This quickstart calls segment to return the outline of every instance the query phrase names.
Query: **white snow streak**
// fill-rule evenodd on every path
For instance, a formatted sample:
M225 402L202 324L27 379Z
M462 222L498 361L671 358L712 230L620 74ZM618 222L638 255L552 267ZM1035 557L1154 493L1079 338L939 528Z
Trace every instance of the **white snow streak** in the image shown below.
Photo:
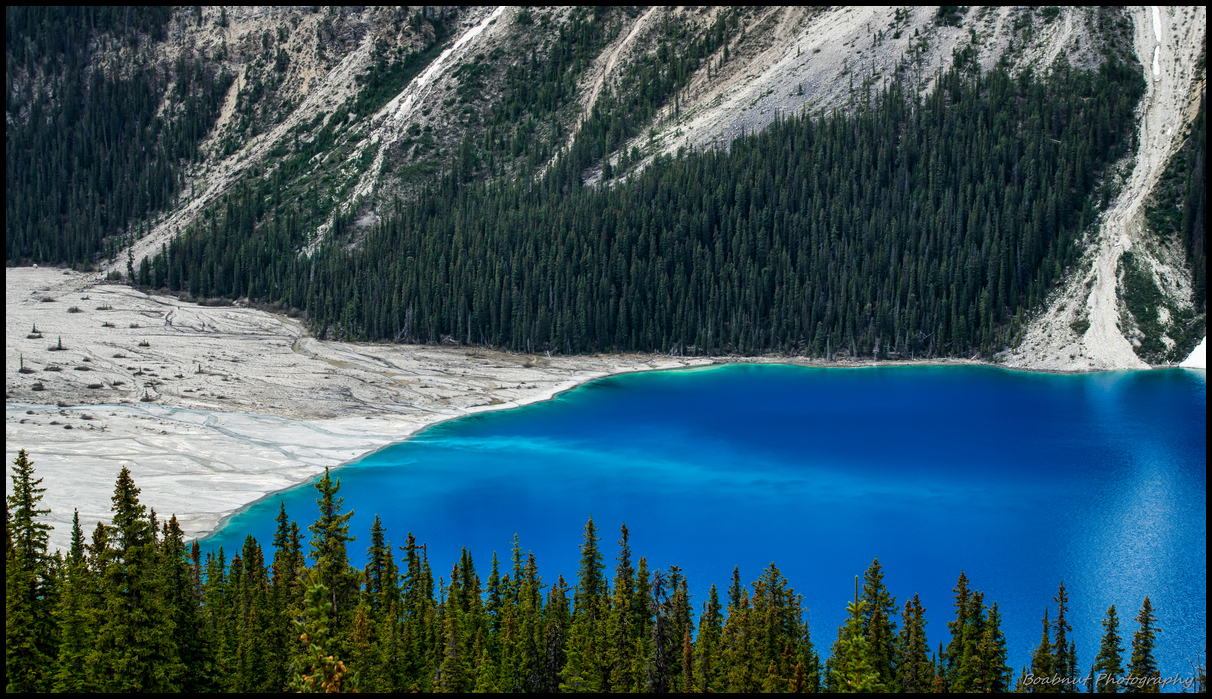
M1206 369L1206 335L1201 342L1179 366L1186 368Z
M1156 41L1160 43L1162 40L1162 33L1159 6L1151 6L1152 12L1153 25Z

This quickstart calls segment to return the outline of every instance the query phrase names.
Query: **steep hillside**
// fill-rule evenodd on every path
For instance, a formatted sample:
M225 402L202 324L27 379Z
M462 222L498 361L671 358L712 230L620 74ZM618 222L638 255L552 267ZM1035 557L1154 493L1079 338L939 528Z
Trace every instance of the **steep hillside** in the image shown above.
M1009 365L1056 370L1083 369L1144 368L1147 360L1180 363L1203 337L1205 308L1195 308L1191 272L1183 241L1150 229L1145 216L1146 205L1172 156L1182 144L1181 136L1200 108L1204 89L1203 62L1206 32L1206 8L1151 8L1133 9L1135 51L1147 70L1147 91L1140 109L1136 151L1111 174L1122 183L1113 204L1087 238L1082 260L1028 328L1025 339L1009 358ZM1202 251L1196 263L1203 266Z
M1149 10L1098 8L496 8L178 8L166 13L42 16L20 9L8 11L8 261L100 265L112 273L189 289L155 258L186 230L216 230L240 215L245 238L263 230L284 230L283 245L303 261L328 245L355 251L421 192L486 182L527 183L554 177L591 186L634 180L661 158L731 145L734 139L795 115L852 114L895 85L908 101L927 99L954 68L1004 71L1025 80L1047 74L1061 61L1071 69L1098 70L1108 59L1153 72L1131 154L1114 167L1092 173L1092 194L1109 208L1097 224L1084 217L1073 267L1066 250L1038 282L1056 291L1045 305L998 310L998 332L971 346L985 357L1018 344L1004 359L1014 365L1067 369L1121 367L1174 359L1198 334L1204 312L1191 301L1193 246L1171 234L1134 250L1125 269L1109 231L1131 228L1196 111L1196 57L1202 51L1206 22L1203 8L1164 9L1155 28ZM137 157L100 180L70 179L77 205L47 197L33 163L36 114L49 109L72 121L68 86L92 98L83 74L126 80L156 99L136 105L139 153L160 153L150 164ZM1165 300L1119 302L1144 274ZM75 53L40 45L57 23L71 28ZM1031 304L1037 291L1019 271L1018 292ZM242 296L260 285L252 278L221 293ZM859 343L852 329L849 352L871 353L879 343ZM120 138L106 151L121 155L134 141ZM928 345L932 352L967 353L969 349ZM78 141L96 134L85 123ZM261 302L288 303L279 295Z

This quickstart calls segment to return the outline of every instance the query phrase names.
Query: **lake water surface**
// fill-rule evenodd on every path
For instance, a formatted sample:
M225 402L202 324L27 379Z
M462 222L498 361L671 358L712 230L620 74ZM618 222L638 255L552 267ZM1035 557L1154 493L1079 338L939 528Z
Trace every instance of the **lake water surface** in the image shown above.
M611 575L620 523L628 524L634 554L647 557L651 568L677 564L687 573L697 609L712 582L726 590L734 565L748 583L773 560L804 599L818 652L827 655L858 575L878 556L899 605L917 592L926 608L932 647L945 640L956 578L963 568L973 587L999 603L1016 677L1040 637L1042 618L1062 579L1069 593L1074 634L1083 672L1097 653L1102 613L1114 602L1128 647L1142 600L1148 593L1159 618L1158 659L1163 674L1189 675L1189 663L1206 648L1206 374L1202 371L1169 370L1071 375L1030 374L985 367L893 367L829 369L768 365L731 365L706 369L634 374L600 380L536 405L446 422L337 471L346 509L353 509L351 558L362 566L373 516L380 515L394 544L402 544L409 530L427 544L435 575L446 575L466 545L485 579L494 550L507 562L514 533L536 556L544 581L575 580L583 526L592 514ZM280 500L304 529L316 518L315 489L309 483L265 500L233 518L205 544L232 553L250 532L268 549Z

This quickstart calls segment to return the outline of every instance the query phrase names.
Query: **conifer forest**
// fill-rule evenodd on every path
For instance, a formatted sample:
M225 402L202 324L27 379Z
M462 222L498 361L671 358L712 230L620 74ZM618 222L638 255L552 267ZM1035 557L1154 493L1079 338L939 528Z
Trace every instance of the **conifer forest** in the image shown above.
M844 625L837 629L810 629L804 620L805 601L773 563L747 586L738 571L700 600L692 600L686 578L676 565L656 571L631 551L625 525L613 550L591 517L584 529L579 568L571 580L542 571L516 538L509 559L478 568L466 548L447 572L410 533L393 539L376 518L363 549L349 528L338 480L326 474L315 482L318 512L304 548L301 526L281 508L269 551L249 535L240 551L201 554L199 543L186 544L175 516L164 519L138 502L140 491L124 467L114 484L111 525L98 523L90 537L76 514L69 551L48 551L41 482L24 450L14 463L11 494L6 499L6 687L9 692L254 692L425 691L452 692L881 692L1158 691L1160 678L1155 657L1156 617L1148 596L1123 630L1114 604L1105 612L1101 644L1091 668L1079 667L1063 580L1053 600L1042 600L1041 636L1027 668L1009 668L997 601L987 599L960 571L953 591L954 613L936 649L926 641L925 611L916 594L898 599L886 586L878 559L858 578ZM1195 689L1206 691L1206 676L1201 663Z
M561 160L537 183L479 185L453 171L411 203L401 202L353 251L338 232L310 258L297 255L310 241L307 214L273 202L274 178L234 194L225 207L136 270L138 283L205 297L245 297L304 310L315 332L340 338L433 343L445 338L518 350L576 352L612 350L701 353L783 350L827 357L840 349L868 356L878 348L906 356L987 354L1008 344L1016 325L1078 256L1076 241L1095 218L1094 175L1125 148L1140 87L1137 75L1110 62L1097 73L1064 70L1041 82L954 69L926 101L918 105L894 89L874 96L852 116L793 118L718 151L662 161L628 182L604 191L581 186L571 160Z

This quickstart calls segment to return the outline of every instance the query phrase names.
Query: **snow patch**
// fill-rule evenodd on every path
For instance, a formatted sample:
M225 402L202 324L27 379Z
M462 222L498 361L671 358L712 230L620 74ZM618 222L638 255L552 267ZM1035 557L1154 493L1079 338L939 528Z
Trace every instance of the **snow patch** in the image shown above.
M1151 6L1154 32L1156 40L1159 44L1162 40L1162 35L1160 15L1160 11L1158 6Z
M1200 343L1180 365L1182 368L1206 369L1206 335Z

